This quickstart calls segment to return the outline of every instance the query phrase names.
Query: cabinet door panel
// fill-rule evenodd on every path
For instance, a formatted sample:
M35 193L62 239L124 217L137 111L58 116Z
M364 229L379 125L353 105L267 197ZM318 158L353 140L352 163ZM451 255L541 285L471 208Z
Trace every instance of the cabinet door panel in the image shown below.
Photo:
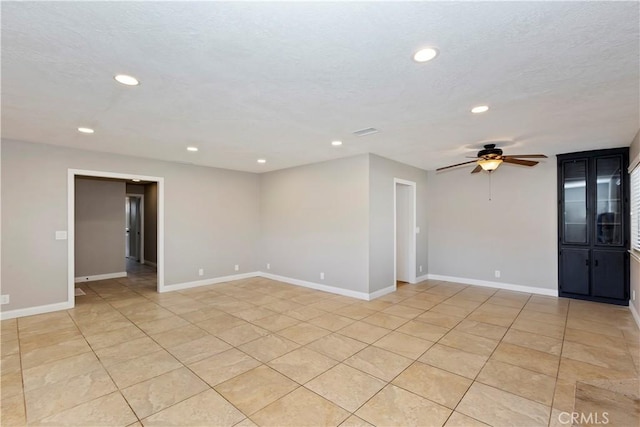
M599 297L603 297L619 299L625 298L625 269L626 255L624 251L602 250L593 250L592 283L593 295Z
M595 160L596 184L596 214L593 219L595 221L594 228L596 235L594 241L596 245L619 246L624 246L622 224L624 216L623 207L623 182L622 178L623 162L622 156L611 156L613 157L598 158Z
M563 292L585 295L589 295L589 249L584 249L562 248L560 258L560 280Z
M566 244L588 244L587 197L587 160L582 159L578 160L564 161L562 167L562 200L563 204L562 219L563 228L562 237L562 242Z

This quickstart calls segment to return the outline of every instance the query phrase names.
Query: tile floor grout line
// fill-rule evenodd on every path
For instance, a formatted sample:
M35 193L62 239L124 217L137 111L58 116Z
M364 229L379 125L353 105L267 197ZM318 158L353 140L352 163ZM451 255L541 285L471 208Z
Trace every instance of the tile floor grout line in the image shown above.
M223 395L216 390L215 388L202 378L187 365L180 360L176 359L182 366L175 369L155 376L142 381L138 383L127 386L126 388L154 379L171 372L184 368L188 369L189 371L205 384L207 385L208 389L196 394L175 402L168 406L156 412L149 414L146 418L147 418L168 409L196 396L206 392L209 390L213 390L218 395L242 414L245 418L245 419L250 417L244 413L241 409L237 407L231 402ZM158 345L165 351L169 353L172 357L176 358L166 348L156 341L153 337L148 334L144 330L140 330L148 337ZM127 403L136 417L141 424L143 419L140 419L135 411L131 406L128 400L123 396L123 398ZM122 391L116 383L117 390L122 394ZM242 374L238 374L238 375L224 381L228 381ZM216 336L206 331L204 332L211 336ZM240 351L242 351L234 346L231 347ZM130 321L138 326L137 324L129 319ZM193 362L195 363L200 360ZM257 367L264 365L262 364ZM257 361L261 363L263 362ZM251 357L250 355L247 356ZM223 351L229 351L225 350ZM178 328L173 328L176 329ZM215 353L218 354L220 353ZM216 354L212 355L213 356ZM203 360L205 359L200 359ZM114 383L115 385L115 380Z
M16 319L16 336L18 340L18 356L20 364L20 371L22 390L22 399L25 417L25 424L28 419L27 405L26 398L26 392L24 382L24 372L22 358L22 347L20 337L19 319Z
M370 401L375 397L383 390L387 387L391 385L402 389L408 392L421 398L429 401L435 404L443 407L447 409L451 409L446 406L420 395L416 393L399 386L392 384L393 381L415 363L418 362L419 358L423 356L429 349L426 349L422 354L399 373L390 381L382 379L381 380L387 382L380 390L375 393L352 412L352 415L357 416L356 412L366 405ZM375 378L381 379L372 375L357 368L355 368L349 365L345 365L355 369L356 369L365 374L370 375ZM359 351L361 352L374 345L373 342L366 347ZM451 412L443 424L444 425L454 411L455 410L451 410ZM434 342L433 346L434 345L438 342ZM381 340L384 336L380 338ZM365 421L369 421L365 419Z
M301 387L302 387L306 390L311 392L315 394L321 398L328 401L337 406L345 410L349 415L340 423L342 424L347 419L351 416L358 416L354 414L359 409L375 396L383 389L391 383L391 382L374 376L369 373L362 371L359 369L344 363L346 360L353 356L353 355L341 361L329 357L333 360L337 362L335 365L324 371L315 376L307 381L303 384L301 384L289 377L287 375L276 370L278 372L294 382L300 386L293 390L289 394L293 393L296 390ZM379 391L375 393L354 411L353 412L328 399L309 388L304 385L311 382L315 379L332 369L339 365L343 365L353 369L355 369L364 374L373 378L377 378L381 380L386 383ZM395 330L390 330L387 334L372 343L367 343L363 342L366 346L354 354L358 354L358 353L367 349L368 348L373 346L373 344L391 333ZM301 346L301 347L283 355L278 357L282 357L286 355L302 348L307 348L308 350L315 351L306 347L315 342L320 340L325 337L321 337L317 339L306 344ZM336 331L329 331L330 335L334 333L338 333L341 330L347 327L348 325ZM363 319L355 320L355 322L360 321L365 318L361 318ZM282 396L281 399L286 396ZM265 406L269 406L271 403ZM381 312L380 310L376 312ZM402 326L401 324L398 328ZM376 325L372 325L375 326L380 326ZM271 360L278 359L276 358ZM261 408L261 410L265 408ZM256 411L256 413L258 412L260 411ZM346 337L349 338L351 337Z
M569 313L571 309L571 301L569 301L567 305L567 309L564 318L564 325L561 344L559 359L558 364L558 368L556 374L554 390L551 406L550 414L548 422L548 426L551 424L554 408L554 404L556 400L556 391L558 386L558 382L560 378L560 371L564 350L564 346ZM575 407L575 387L574 390L574 402L573 406Z
M138 422L142 422L141 418L140 418L135 410L134 410L129 401L124 395L121 388L120 387L115 381L111 375L111 374L107 368L102 361L102 360L96 353L95 355L95 350L92 348L90 343L88 343L94 354L96 358L99 362L115 386L117 391L129 407L136 418ZM176 369L163 373L142 381L134 384L132 384L124 388L126 388L139 384L143 383L143 382L151 380L167 373L172 372L182 368L176 368ZM126 316L128 321L130 322L138 328L141 332L159 345L156 341L143 330L138 326L137 322L135 322L130 319ZM122 314L118 309L105 300L112 308ZM178 360L179 363L181 363L183 367L187 367L183 363ZM162 349L166 351L166 349L162 346L160 346ZM178 403L180 402L175 402L174 405ZM104 298L100 296L100 299L101 297L104 301ZM74 322L75 324L75 319L72 319ZM122 362L126 364L127 361ZM105 397L103 396L102 396L98 398ZM121 345L119 344L114 344L117 345ZM84 338L84 333L83 336ZM113 393L108 393L111 394ZM149 414L152 415L154 414Z
M120 391L108 372L104 367L97 356L98 355L94 355L100 364L101 363L101 366L109 376L112 382L116 388L116 390L110 392L87 401L79 403L68 408L66 408L61 411L50 414L40 419L34 421L41 421L45 418L52 416L65 411L70 410L84 404L91 402L109 395ZM73 355L62 359L58 359L54 362L56 362L68 359L83 354L90 353L88 352ZM33 389L31 390L35 390L47 386L45 385ZM26 411L26 400L25 402L25 413ZM70 378L76 377L81 375L79 375ZM97 369L93 370L96 371ZM23 388L24 391L24 385ZM136 413L132 411L135 414Z
M510 326L509 326L498 342L498 343L486 360L482 367L478 370L471 383L454 408L452 413L455 412L460 404L464 399L470 389L477 380L477 378L491 358L500 345L500 344L508 332ZM511 325L516 321L517 315L510 324ZM531 294L530 293L527 299L527 303L531 298ZM521 313L524 308L524 304L523 306L517 314ZM466 416L470 416L461 412L459 412ZM508 393L506 390L501 390ZM483 422L485 421L479 420L477 420ZM514 393L510 393L511 394L515 395ZM521 395L517 397L522 397ZM502 389L497 389L500 390Z
M111 381L122 398L126 403L139 423L141 420L138 416L136 412L123 394L120 388L105 365L102 360L95 352L91 345L86 339L84 335L81 330L80 331L83 337L91 349L93 354L104 371L109 377ZM104 395L92 400L92 401L103 397L113 393L108 393ZM80 329L73 317L72 320L78 329Z
M443 424L444 425L448 420L451 415L456 410L447 407L447 406L421 395L396 384L393 384L393 381L399 377L399 376L416 363L424 363L418 361L425 353L429 351L427 348L419 357L415 359L405 368L395 376L389 381L380 378L370 374L370 373L363 371L356 367L349 365L345 365L355 369L356 369L365 374L380 379L386 383L379 391L375 393L368 399L359 406L351 415L358 416L354 414L360 409L366 405L369 401L379 394L382 390L391 385L392 386L397 387L410 393L421 398L429 401L435 404L445 408L451 410L451 412ZM375 343L389 334L387 334L378 340L359 351L357 354L365 350L370 347L373 347ZM437 344L439 340L443 338L446 334L433 343L433 345ZM467 389L473 384L474 380L472 381ZM401 324L396 330L392 330L391 332L395 331L402 326ZM442 369L440 368L434 367L437 369ZM427 310L423 312L430 311ZM406 324L406 322L402 324Z
M387 382L386 383L382 388L381 390L385 388L390 385L400 388L412 394L430 401L438 405L448 409L451 409L451 413L447 419L448 421L448 419L455 410L447 407L426 397L420 395L410 390L408 390L402 387L392 383L398 377L405 371L415 363L419 362L419 358L423 356L429 349L427 349L416 359L413 360L412 363L411 363L399 373L391 380L389 381L382 379L378 377L372 376L372 377L380 379L383 381ZM372 343L369 343L365 348L354 354L357 354L365 350L370 347L375 347L374 344L386 336L390 335L388 334L385 335ZM379 392L377 392L361 405L351 414L355 416L355 412L365 405L366 405L366 403L375 397ZM363 371L358 368L344 363L348 358L343 361L339 363L341 364L345 364L345 366L350 366L348 367L354 368L367 375L371 375L370 373ZM391 332L390 333L395 331L402 326L407 323L411 320L415 320L415 317L414 319L410 319L405 322L397 327L395 328L397 329L391 330ZM467 391L476 380L472 378L471 382L467 388ZM433 345L434 345L439 342L442 338L443 338L448 334L444 334L443 336L436 341ZM466 390L465 392L461 398L460 401L461 401L464 396L465 393L466 395ZM461 291L468 288L469 287L465 287L459 292L463 292ZM429 309L425 311L421 314L425 313L431 309ZM492 297L496 292L497 294L497 291L493 293L492 292ZM458 375L458 376L460 375L450 372L451 374ZM437 368L436 366L436 369L440 369L442 368ZM480 307L479 305L476 309ZM472 312L468 314L471 315L469 314L474 313ZM373 325L376 326L380 326L378 325ZM462 319L466 319L466 317ZM421 362L419 363L423 363L425 362ZM441 302L444 303L444 302L445 301ZM364 319L365 318L361 319L364 320ZM453 328L450 329L453 330ZM402 301L398 302L399 303Z
M361 322L365 324L377 327L382 327L368 322L364 320L375 315L382 313L389 316L401 317L405 321L392 329L383 326L382 328L387 330L388 332L382 336L377 338L370 343L368 342L363 342L357 339L356 341L361 342L366 346L355 353L354 355L373 347L386 351L398 356L405 357L405 355L396 353L394 351L385 349L377 346L375 344L389 335L394 332L404 334L397 330L409 322L416 320L416 321L434 326L443 327L441 326L432 324L428 322L422 322L421 320L417 320L416 318L427 312L442 314L437 311L432 312L431 310L435 307L439 306L442 304L449 305L446 302L462 293L466 290L472 289L472 287L466 286L461 287L455 292L449 295L444 299L431 305L426 310L424 307L420 308L409 306L413 309L419 310L421 313L415 316L408 318L401 316L396 316L391 313L387 313L384 311L395 306L402 305L416 296L422 294L428 294L440 297L445 295L441 293L429 293L428 290L442 285L437 284L412 294L408 294L400 295L387 301L381 301L389 305L377 305L375 309L372 309L373 313L359 319L354 319L350 318L352 324L356 322ZM441 344L442 340L459 326L460 323L469 318L474 312L482 307L497 307L516 308L511 304L497 304L491 301L492 298L500 296L498 291L494 291L481 302L472 299L468 300L465 297L460 299L472 302L479 302L479 304L456 324L451 327L447 326L443 328L448 330L437 340L432 344L429 348L436 344L444 346L451 349L465 352L466 353L475 354L477 353L470 352ZM355 302L352 304L348 304L345 306L336 308L331 311L328 311L324 314L319 314L318 316L310 318L304 320L296 318L296 326L304 323L309 324L327 331L326 335L315 340L313 340L303 345L296 343L299 347L270 360L265 362L258 360L259 366L257 367L265 366L270 369L275 369L269 366L270 361L286 355L302 348L305 348L309 350L315 351L307 347L311 344L329 335L333 334L342 335L338 333L343 329L350 325L347 325L335 331L326 328L322 326L311 323L311 321L315 318L329 314L340 315L334 312L350 305L361 304L365 304L362 302ZM505 332L498 341L498 343L486 360L482 367L471 381L470 385L460 399L457 404L450 414L449 417L453 414L459 403L463 400L469 389L473 384L475 382L483 383L476 378L485 367L498 347L503 341L505 336L510 330L519 331L513 327L514 322L516 321L525 310L527 306L532 300L532 295L527 296L527 302L520 307L518 313L507 328ZM132 292L141 296L154 305L170 312L172 316L175 316L187 322L186 326L190 325L195 326L206 333L206 336L212 336L220 339L218 336L204 329L193 322L183 318L180 314L172 312L169 305L165 306L162 301L156 301L146 296L148 294L143 294L143 289L138 292L135 287L120 284L122 287L126 287ZM117 308L112 305L112 301L116 301L115 297L107 292L109 300L101 295L94 294L99 298L105 302L116 312L123 316L130 323L134 324L138 330L142 331L142 334L150 339L167 352L167 348L159 344L152 335L139 327L138 322L135 322L121 312L119 311L124 307ZM416 358L408 357L410 361L409 365L401 371L392 379L390 381L382 380L385 384L383 389L391 384L410 393L435 403L442 406L444 406L418 394L392 383L396 378L407 370L411 366L417 362L430 349L428 349ZM566 337L567 320L572 311L568 307L567 310L564 314L564 322L563 335L561 341L562 342L560 355L558 359L558 364L560 364L562 360L563 349ZM246 302L244 299L232 296L233 292L227 288L216 295L224 297L228 296L239 302ZM216 306L210 308L213 310L219 311L228 315L235 317L233 313L237 313L242 310L231 308L226 312L227 308L221 310ZM345 361L354 356L352 355L342 360L337 360L330 356L329 358L336 362L336 366L339 364L343 364L364 373L365 374L371 376L371 374L346 364ZM24 379L22 365L20 363L21 377L23 384L23 404L25 407L25 419L26 417L26 404L24 390ZM627 357L630 353L629 346L629 341L624 333L622 338L625 338L624 352ZM290 392L292 392L304 386L286 375L276 370L278 373L291 380L299 386ZM266 336L273 335L286 339L288 339L278 334L281 330L275 331L269 330ZM254 326L261 327L252 322L261 318L252 319L252 321L237 317L242 321ZM20 362L22 362L22 345L19 338L18 341L18 349L20 356ZM241 288L242 292L251 290L255 290L255 287L247 285ZM76 329L79 329L76 319L67 311L67 315L71 317ZM255 304L252 308L246 309L260 308L269 303L265 303L263 304ZM237 347L232 345L232 348L242 352L252 358L252 356ZM498 390L523 398L522 396L497 388ZM91 344L88 344L90 350L97 357L95 350ZM243 345L260 339L263 337L259 337L244 343L238 345ZM311 381L326 372L326 370L307 381L307 383ZM81 329L80 333L86 342L88 342L87 337ZM179 326L166 330L157 333L161 333L180 328L180 326ZM556 386L559 376L559 366L556 372ZM545 320L534 319L533 321L545 324ZM181 366L191 370L185 364L178 360ZM551 406L551 411L553 411L553 404L555 400L555 391ZM318 303L310 302L303 306L304 307L316 304ZM277 312L278 315L286 315L286 310L281 312ZM116 390L122 395L122 392L116 383ZM331 296L328 296L322 300L330 301ZM149 379L150 380L159 376L166 374L165 372ZM204 381L210 389L214 389L214 386L211 386ZM102 360L99 357L98 359L105 370ZM471 333L471 335L486 338L478 334L478 335ZM263 292L264 295L270 296L269 292ZM637 368L634 363L633 368L637 373ZM240 411L247 419L251 419L241 411ZM406 335L411 338L419 338L411 335ZM355 412L346 411L349 413L355 416ZM368 401L379 393L379 391L373 395ZM16 328L19 329L19 323L16 322ZM203 379L194 373L201 381ZM308 293L304 296L311 295L313 293ZM603 325L609 324L606 322L602 322ZM544 311L539 311L539 313L547 313ZM520 347L517 343L512 345ZM275 402L283 397L280 397L273 402ZM597 368L602 368L599 366L593 365ZM117 327L114 331L121 329ZM161 318L154 320L163 320ZM350 339L355 339L350 337L346 337ZM212 291L205 291L208 293ZM122 329L126 327L127 326L123 326ZM528 347L524 347L523 348L528 349ZM323 354L324 357L328 356ZM455 373L451 374L460 375ZM482 294L483 296L488 294ZM316 309L322 311L322 309ZM146 321L140 321L144 323ZM484 323L483 321L478 323ZM470 332L466 331L464 332L468 333ZM73 355L68 357L74 357ZM64 360L65 358L58 360ZM526 367L521 369L527 369ZM173 370L169 371L173 373ZM529 400L531 399L525 398L525 399ZM133 410L135 416L137 416ZM280 330L287 329L284 328ZM196 340L191 340L191 342ZM108 370L107 372L110 376ZM532 401L538 403L540 402ZM174 405L178 403L177 401ZM534 312L538 311L533 310ZM374 378L378 377L373 376ZM489 387L493 386L488 385ZM99 397L95 399L101 398Z

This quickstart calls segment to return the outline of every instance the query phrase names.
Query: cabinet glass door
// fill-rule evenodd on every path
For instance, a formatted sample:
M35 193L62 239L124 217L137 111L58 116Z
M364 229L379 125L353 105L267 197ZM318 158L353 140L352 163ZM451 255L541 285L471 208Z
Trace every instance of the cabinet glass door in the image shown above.
M588 244L587 221L587 159L579 160L565 161L563 164L563 197L564 201L563 224L564 233L563 234L563 243Z
M595 167L596 171L596 214L594 218L595 242L596 245L619 246L623 244L623 235L622 224L623 220L622 201L622 158L618 156L605 158L597 158Z

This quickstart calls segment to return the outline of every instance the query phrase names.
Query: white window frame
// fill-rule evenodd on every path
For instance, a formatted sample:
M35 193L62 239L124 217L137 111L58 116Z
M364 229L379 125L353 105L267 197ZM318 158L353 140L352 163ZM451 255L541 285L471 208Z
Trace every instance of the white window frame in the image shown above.
M640 257L640 164L636 164L634 168L630 172L630 199L631 225L630 248L632 254L635 254Z

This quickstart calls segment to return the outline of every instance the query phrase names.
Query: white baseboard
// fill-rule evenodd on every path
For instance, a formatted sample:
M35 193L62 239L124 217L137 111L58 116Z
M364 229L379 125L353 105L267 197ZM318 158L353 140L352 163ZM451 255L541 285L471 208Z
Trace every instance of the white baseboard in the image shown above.
M274 280L283 282L295 285L331 293L364 300L368 300L372 299L368 293L349 290L341 288L306 281L273 274L270 273L260 272L260 276Z
M640 314L636 311L635 306L634 306L632 301L630 299L629 301L629 310L630 310L635 321L639 329L640 329Z
M420 283L429 279L428 274L427 274L420 276L416 277L416 283Z
M127 277L127 272L117 272L115 273L102 274L98 275L76 277L74 281L77 283L95 281L111 279L118 278Z
M157 269L157 264L158 263L147 260L143 260L142 264L149 265L149 266L156 267Z
M371 300L395 291L395 287L391 286L372 293L359 292L312 282L292 278L263 272L252 272L242 274L226 276L215 278L196 281L164 286L161 293L209 285L243 279L254 277L262 277L294 285L359 299L366 300Z
M370 301L396 291L397 287L392 285L392 286L387 287L373 292L368 294L368 300Z
M15 318L28 316L47 313L57 311L70 309L74 307L74 302L63 302L61 303L57 303L45 305L7 311L2 311L0 317L1 320L11 319Z
M170 285L166 285L158 291L161 293L192 288L209 285L255 277L259 277L261 275L260 272L249 272L251 273L246 273L234 275L224 276L196 281L182 283Z
M558 296L558 291L555 289L548 289L519 285L497 282L487 281L467 278L463 278L439 275L432 274L428 274L427 278L431 280L436 280L452 282L471 285L501 289L550 296Z

